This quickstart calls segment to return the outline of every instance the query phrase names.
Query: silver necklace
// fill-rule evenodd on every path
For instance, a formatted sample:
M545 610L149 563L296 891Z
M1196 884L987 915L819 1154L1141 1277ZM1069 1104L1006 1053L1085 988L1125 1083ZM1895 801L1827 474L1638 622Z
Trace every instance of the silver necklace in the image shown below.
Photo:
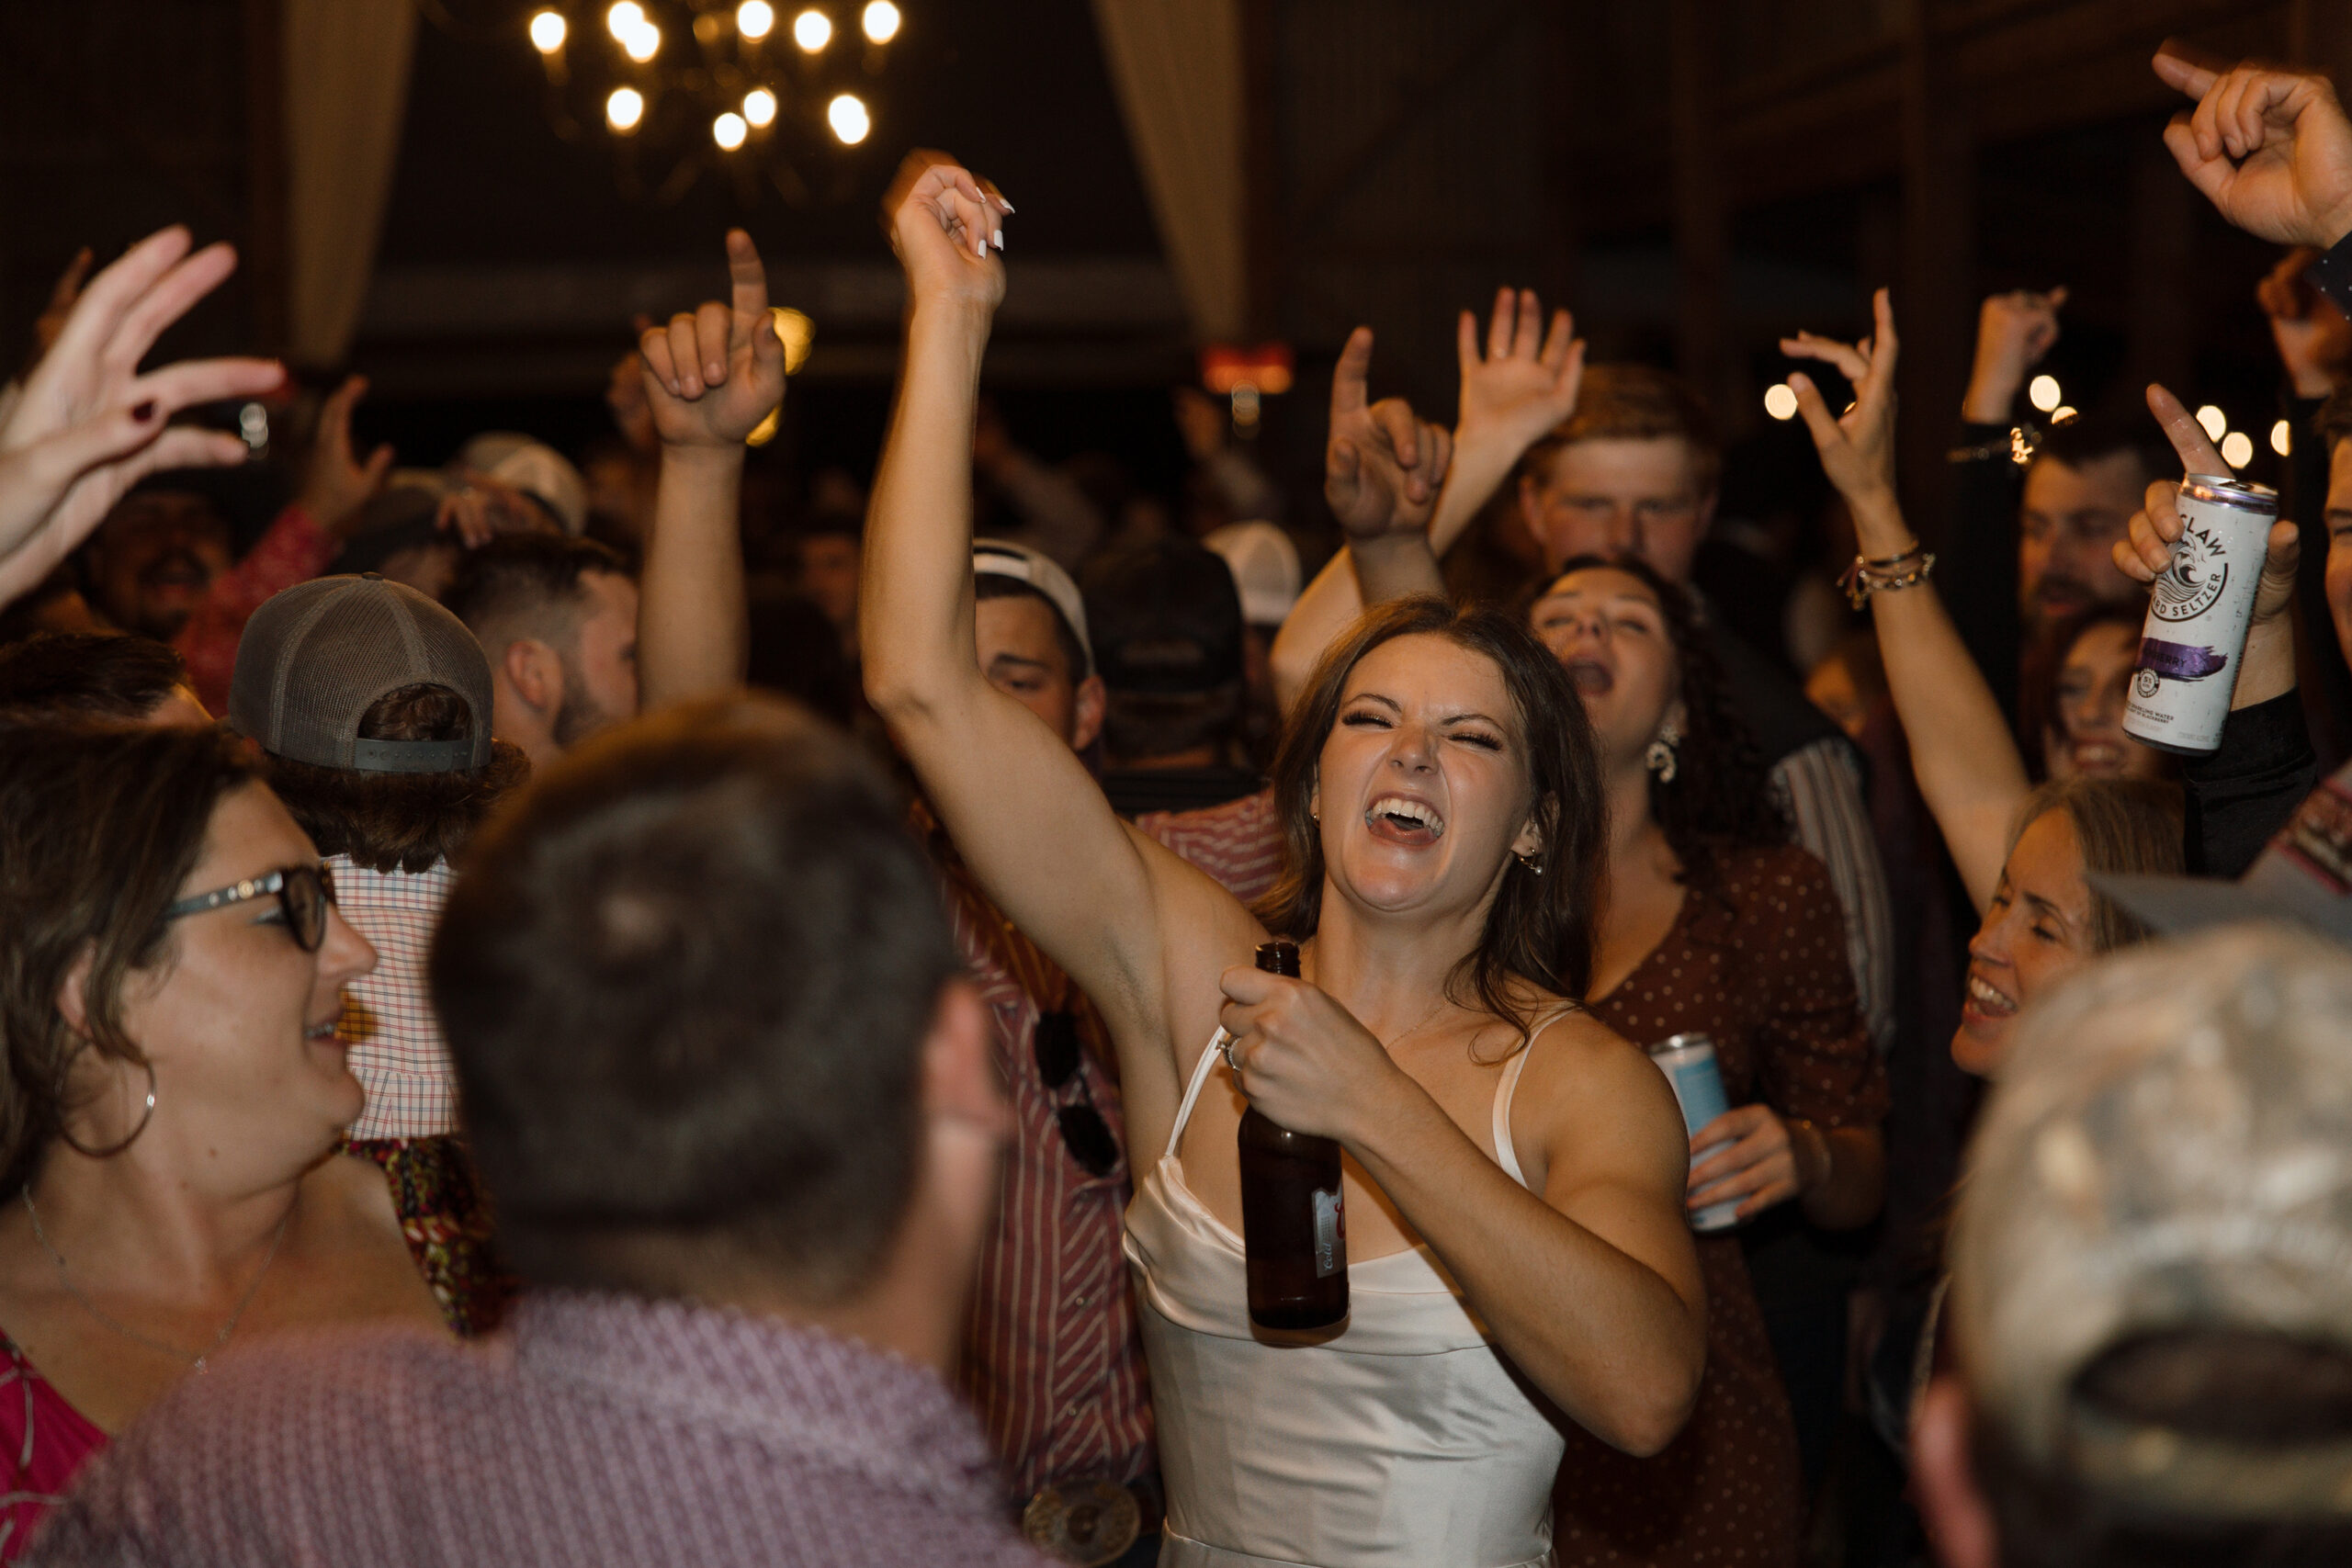
M278 1250L291 1217L290 1204L277 1227L267 1253L232 1314L203 1351L192 1353L129 1326L104 1311L70 1279L66 1260L47 1237L28 1186L21 1194L37 1239L54 1262L62 1285L74 1299L99 1323L118 1334L156 1350L188 1360L196 1373L208 1371L207 1360L228 1342L256 1293Z
M1436 1004L1408 1029L1381 1043L1385 1052L1391 1051L1404 1040L1417 1033L1435 1018L1447 1004L1450 998L1442 994Z

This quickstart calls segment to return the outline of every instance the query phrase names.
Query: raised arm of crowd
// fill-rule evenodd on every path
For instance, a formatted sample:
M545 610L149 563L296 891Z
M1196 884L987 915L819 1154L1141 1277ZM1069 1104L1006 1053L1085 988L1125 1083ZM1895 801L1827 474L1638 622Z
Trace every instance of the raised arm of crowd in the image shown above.
M2231 224L2290 251L2259 288L2291 405L2316 421L2278 516L2232 559L2245 632L2164 630L2227 586L2201 506L2261 506L2172 389L2151 385L2127 422L2017 415L2073 298L2061 284L1990 297L1961 406L1901 412L1960 431L1944 485L1916 495L1896 483L1898 302L1878 288L1858 341L1787 325L1788 389L1856 544L1835 645L1802 689L1706 561L1727 457L1702 398L1655 367L1593 362L1570 314L1513 287L1456 318L1460 396L1450 425L1371 393L1374 330L1356 327L1332 360L1321 494L1340 547L1304 585L1281 493L1197 390L1175 397L1199 543L1084 469L1032 457L982 393L1014 205L949 155L909 155L882 212L907 291L897 392L867 502L842 474L815 482L788 596L746 570L746 447L786 395L763 258L742 230L725 235L728 296L638 328L607 392L618 434L586 474L527 434L488 431L435 471L355 440L363 377L320 399L282 507L241 559L208 489L249 446L192 421L205 404L299 397L273 360L143 361L236 261L176 227L63 276L1 416L0 818L0 1562L1026 1563L1491 1568L1796 1562L1852 1505L1858 1451L1910 1465L1883 1506L1945 1564L2345 1562L2352 1247L2352 771L2319 779L2352 694L2352 126L2324 77L2164 51L2154 73L2192 102L2163 134L2183 175ZM2158 680L2209 683L2220 747L2142 737ZM1990 1083L1968 1166L1941 1150L1971 1115Z

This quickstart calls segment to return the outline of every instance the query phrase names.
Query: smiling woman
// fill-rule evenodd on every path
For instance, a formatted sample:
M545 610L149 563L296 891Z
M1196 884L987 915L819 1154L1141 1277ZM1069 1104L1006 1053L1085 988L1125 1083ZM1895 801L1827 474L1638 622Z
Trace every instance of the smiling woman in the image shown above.
M444 1312L411 1249L417 1204L435 1196L408 1165L390 1170L335 1151L365 1099L334 1034L345 984L372 967L376 955L337 914L314 848L257 776L236 739L208 728L76 728L13 722L0 738L0 929L10 950L0 970L0 1037L7 1075L0 1108L0 1351L24 1396L0 1402L0 1451L15 1456L2 1553L12 1555L76 1470L124 1424L192 1370L267 1329L390 1318L446 1333Z
M967 171L920 154L900 171L885 218L910 283L904 370L866 533L861 610L866 690L982 889L1093 998L1116 1044L1130 1150L1157 1149L1126 1216L1169 1503L1160 1563L1184 1568L1267 1561L1392 1568L1531 1568L1549 1557L1548 1490L1562 1448L1551 1406L1617 1449L1655 1452L1686 1416L1703 1359L1702 1291L1680 1205L1685 1141L1663 1077L1580 1010L1600 814L1588 731L1566 677L1521 626L1433 604L1404 604L1365 622L1324 664L1276 768L1289 866L1266 914L1302 945L1303 979L1263 974L1250 960L1270 929L1208 878L1119 818L1064 739L990 681L977 659L970 524L975 380L1005 278L994 254L1011 207ZM1351 1316L1309 1344L1260 1337L1247 1315L1237 1131L1250 1107L1288 1129L1342 1145Z

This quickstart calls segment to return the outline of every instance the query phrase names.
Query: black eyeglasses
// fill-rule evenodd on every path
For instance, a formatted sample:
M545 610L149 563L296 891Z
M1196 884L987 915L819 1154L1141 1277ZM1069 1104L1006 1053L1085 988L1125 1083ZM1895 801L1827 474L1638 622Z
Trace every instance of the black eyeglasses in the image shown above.
M296 864L203 894L178 900L166 908L162 917L165 921L271 895L277 896L290 935L303 953L317 953L322 943L327 923L327 910L337 899L330 870L319 864Z
M1091 1176L1104 1177L1119 1163L1118 1145L1080 1076L1078 1081L1079 1102L1057 1106L1056 1114L1062 1139L1072 1158ZM1074 1014L1065 1009L1041 1013L1033 1038L1034 1057L1040 1077L1048 1092L1057 1095L1077 1075L1083 1048Z

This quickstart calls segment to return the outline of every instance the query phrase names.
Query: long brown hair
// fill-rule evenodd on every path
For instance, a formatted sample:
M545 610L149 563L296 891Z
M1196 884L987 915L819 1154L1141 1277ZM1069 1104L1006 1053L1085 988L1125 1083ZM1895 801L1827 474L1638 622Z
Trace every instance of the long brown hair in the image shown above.
M168 930L162 915L201 854L215 808L224 796L258 776L241 741L217 729L0 722L0 1192L13 1193L27 1183L66 1118L65 1082L73 1058L83 1049L137 1065L145 1058L121 1024L120 993L129 976L166 957ZM56 1002L66 976L85 948L95 957L83 992L86 1040L69 1027Z
M1336 724L1347 679L1371 650L1401 637L1431 634L1488 659L1496 665L1517 710L1537 824L1544 839L1538 872L1514 861L1508 865L1477 945L1459 964L1447 987L1455 1001L1476 1000L1523 1032L1532 1021L1513 991L1513 979L1527 981L1570 1000L1582 1000L1590 981L1597 898L1605 836L1605 806L1591 734L1582 705L1562 667L1523 625L1492 607L1458 605L1432 596L1387 603L1366 612L1324 655L1285 727L1272 770L1273 795L1283 833L1283 873L1257 906L1259 917L1274 933L1304 942L1319 925L1325 871L1318 827L1310 811L1321 750Z
M2183 800L2178 785L2155 780L2078 777L2044 783L2032 791L2018 811L2009 842L2012 850L2028 827L2046 814L2063 810L2073 828L2086 874L2178 875L2183 870ZM2103 953L2152 939L2154 931L2090 885L2088 933L2095 953Z

